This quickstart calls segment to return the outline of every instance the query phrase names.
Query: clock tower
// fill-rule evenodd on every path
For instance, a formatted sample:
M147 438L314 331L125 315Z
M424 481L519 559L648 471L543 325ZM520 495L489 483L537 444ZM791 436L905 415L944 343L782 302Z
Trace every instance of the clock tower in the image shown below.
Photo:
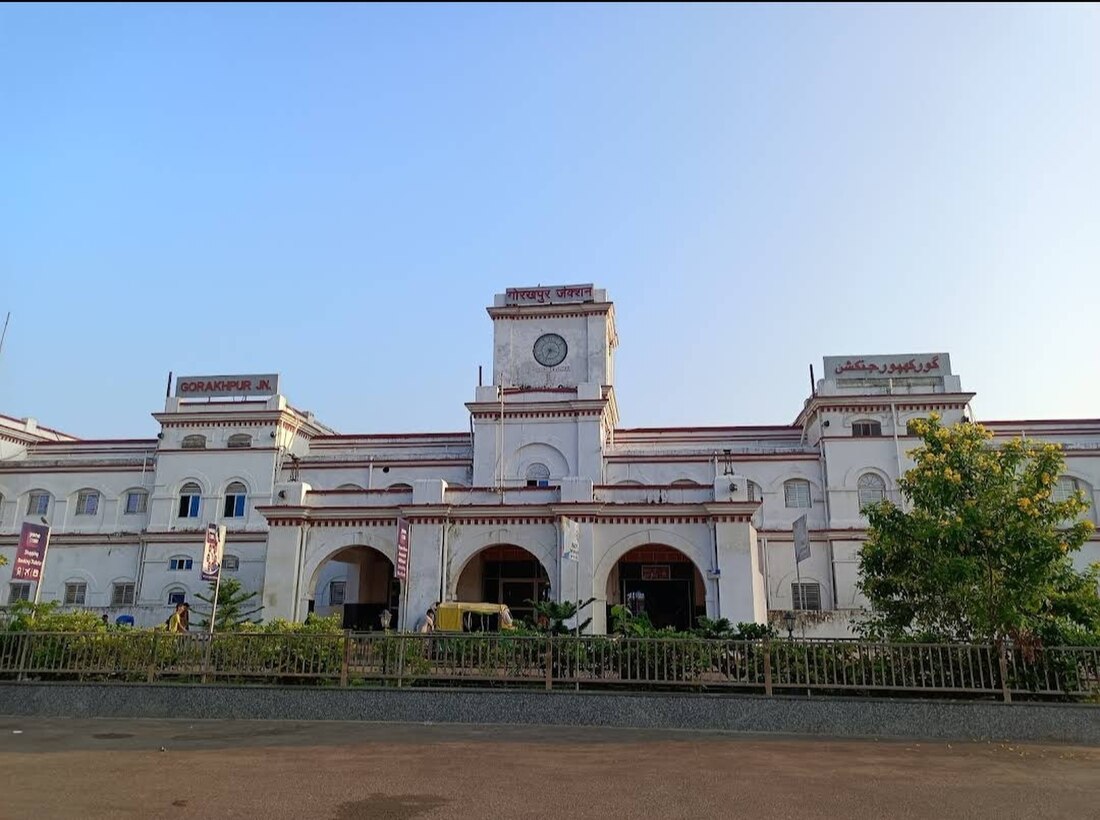
M474 486L526 486L533 481L578 477L602 483L603 449L619 419L613 389L613 353L617 343L613 307L604 290L588 285L513 287L496 296L488 311L494 325L492 385L478 387L475 401L467 405L473 417L475 438Z

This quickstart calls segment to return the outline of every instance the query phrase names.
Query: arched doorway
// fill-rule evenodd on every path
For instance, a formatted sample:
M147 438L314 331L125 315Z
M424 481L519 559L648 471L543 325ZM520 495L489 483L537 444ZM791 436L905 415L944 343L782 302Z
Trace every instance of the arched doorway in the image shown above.
M532 622L534 610L529 601L548 600L550 595L550 582L546 570L536 556L522 547L502 544L488 547L475 554L462 569L456 585L456 597L459 601L472 602L501 603L507 605L515 618Z
M315 586L310 609L320 615L342 614L342 628L359 631L381 630L383 609L390 613L392 627L397 625L400 587L394 576L394 568L390 559L377 549L361 545L348 547L337 552L320 565L315 575Z
M646 613L654 626L687 630L695 626L698 617L706 615L706 589L702 575L689 557L675 548L658 544L648 544L632 549L621 557L609 574L606 591L608 606L608 626L612 623L611 606L624 605L635 615Z

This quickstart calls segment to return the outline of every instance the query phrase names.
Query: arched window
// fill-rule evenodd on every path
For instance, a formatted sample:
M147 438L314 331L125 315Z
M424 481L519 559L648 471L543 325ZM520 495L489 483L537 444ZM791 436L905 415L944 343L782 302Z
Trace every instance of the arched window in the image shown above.
M671 484L672 487L696 487L703 486L691 479L682 478L673 481Z
M252 443L252 437L248 434L233 434L227 439L227 448L250 448Z
M51 496L49 492L44 490L32 490L28 496L27 515L43 516L48 513Z
M136 488L127 491L125 498L124 514L129 515L145 513L147 509L148 493L145 489Z
M182 588L178 587L174 587L168 590L167 601L170 606L175 606L175 605L186 602L186 591Z
M97 490L91 489L83 489L78 492L75 515L80 516L95 516L98 512L100 498L100 494Z
M763 501L763 496L762 491L759 485L750 480L751 481L747 481L747 492L749 501Z
M784 482L784 492L785 506L789 508L810 508L812 505L810 491L810 485L808 481L801 479L792 479Z
M246 504L247 491L242 482L232 482L227 486L226 490L223 514L228 518L237 518L244 517Z
M526 487L545 487L549 485L550 471L548 467L544 464L535 462L528 466L526 473Z
M206 436L199 434L192 434L184 437L180 446L184 449L204 449L206 446Z
M351 483L348 483L337 486L337 490L347 490L362 491L365 489L357 484Z
M852 433L853 437L876 437L882 435L881 423L873 420L861 420L852 423Z
M179 555L169 558L169 571L190 571L193 567L193 560L191 557L183 555Z
M390 485L389 489L394 490L410 491L413 489L411 485L406 483L397 483Z
M182 487L180 491L178 514L178 518L199 518L201 496L201 489L197 483L189 482Z
M1074 497L1078 491L1085 492L1087 501L1088 492L1084 483L1073 477L1069 476L1061 476L1057 481L1052 494L1053 501L1058 502L1064 502Z
M221 565L221 569L231 572L235 572L239 570L239 557L231 554L224 554Z
M862 512L867 506L883 501L886 496L886 488L885 481L878 475L874 473L865 473L859 477L857 484L859 508Z

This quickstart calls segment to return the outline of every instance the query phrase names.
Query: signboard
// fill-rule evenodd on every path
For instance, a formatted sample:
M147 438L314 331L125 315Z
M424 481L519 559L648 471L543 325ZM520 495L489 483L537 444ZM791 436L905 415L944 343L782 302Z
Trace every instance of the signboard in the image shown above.
M409 522L405 519L399 517L398 522L396 564L395 577L402 580L406 579L408 575L410 528Z
M12 580L40 582L50 535L50 527L40 524L24 523L21 530L20 537L12 571Z
M219 579L226 534L226 526L212 523L207 526L201 569L201 577L205 582Z
M807 559L811 556L807 522L807 516L804 514L793 523L794 549L795 549L796 565Z
M278 393L279 383L279 374L246 374L240 375L196 376L178 377L176 381L175 396L181 398L200 398L250 396L270 396Z
M563 559L574 561L579 561L579 525L577 521L563 517L562 521L563 543Z
M829 379L878 379L946 376L951 374L949 355L945 353L924 354L882 355L857 357L833 356L824 358L825 377Z
M653 581L664 581L671 580L671 573L669 565L642 565L641 570L641 576L642 580Z
M505 292L505 304L511 306L549 304L580 303L594 301L593 284L582 285L552 286L542 286L522 288L508 288Z

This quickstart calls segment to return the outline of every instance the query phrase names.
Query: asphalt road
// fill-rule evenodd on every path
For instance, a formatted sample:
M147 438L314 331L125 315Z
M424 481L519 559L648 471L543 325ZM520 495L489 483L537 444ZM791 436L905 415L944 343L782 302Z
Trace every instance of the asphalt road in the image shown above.
M584 728L221 721L57 720L0 718L0 818L107 818L241 818L335 820L429 818L788 818L806 820L813 818L1041 818L1097 816L1100 804L1100 749L999 744L887 742L766 737L713 733Z

